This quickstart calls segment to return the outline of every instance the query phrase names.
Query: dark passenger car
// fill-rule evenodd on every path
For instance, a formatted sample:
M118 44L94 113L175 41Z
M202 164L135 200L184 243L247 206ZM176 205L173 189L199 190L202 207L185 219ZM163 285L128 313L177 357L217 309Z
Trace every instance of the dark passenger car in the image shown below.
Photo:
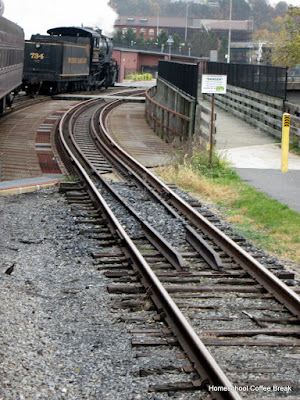
M15 94L21 88L23 71L24 47L24 30L14 23L1 16L0 17L0 114L4 111L6 107L11 105Z

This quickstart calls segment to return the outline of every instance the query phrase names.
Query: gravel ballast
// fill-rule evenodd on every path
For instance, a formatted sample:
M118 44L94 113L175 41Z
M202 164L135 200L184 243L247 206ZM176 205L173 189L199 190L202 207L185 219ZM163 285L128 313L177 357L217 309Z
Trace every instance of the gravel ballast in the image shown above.
M154 399L158 400L171 398L190 400L199 398L199 393L148 393L148 385L165 382L189 380L176 373L166 376L151 375L141 378L140 369L172 366L181 367L186 364L186 359L179 364L175 354L180 349L167 347L165 354L160 349L132 348L130 329L143 327L144 322L123 322L137 317L147 321L147 328L156 328L151 313L118 309L114 304L125 296L108 295L107 286L113 282L106 277L91 256L93 252L114 250L99 247L97 241L81 234L83 224L76 224L76 218L66 200L55 188L34 193L8 197L0 197L0 247L1 251L0 266L0 319L0 400L13 399L19 400L52 399L116 399L121 400ZM182 222L176 227L159 205L150 205L146 196L136 189L133 196L132 188L123 183L113 184L128 202L163 234L168 236L173 245L180 248L182 239ZM107 195L107 200L119 216L124 227L133 235L140 235L140 228L115 200ZM155 354L148 357L147 353Z
M189 379L183 374L140 376L140 369L162 366L182 367L187 364L186 360L176 360L177 347L150 350L132 347L130 329L144 326L144 322L128 323L125 319L134 320L142 317L153 328L153 313L132 312L116 307L115 303L125 296L109 295L106 288L111 282L98 267L91 256L93 252L110 250L99 247L96 241L81 234L83 224L76 225L76 217L65 199L55 187L38 192L0 198L0 216L1 220L0 239L1 256L0 261L0 319L0 400L75 399L161 400L170 398L177 399L194 400L199 398L199 392L178 392L154 393L148 392L149 385Z
M1 340L0 351L0 399L128 399L135 398L135 387L131 379L137 374L137 362L130 345L130 335L123 324L116 321L118 316L110 311L111 299L107 292L108 281L92 264L91 253L93 242L80 235L71 213L64 198L52 188L45 191L18 196L0 198L1 229L0 234L1 258L0 305L1 322L0 333ZM145 392L147 388L140 388L137 393ZM9 268L13 270L9 275Z

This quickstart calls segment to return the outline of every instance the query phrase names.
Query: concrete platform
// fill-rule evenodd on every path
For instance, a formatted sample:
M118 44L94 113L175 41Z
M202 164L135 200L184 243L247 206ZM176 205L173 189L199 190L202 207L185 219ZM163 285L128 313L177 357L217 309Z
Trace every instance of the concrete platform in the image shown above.
M77 100L82 101L92 99L100 99L108 101L121 100L123 100L127 102L139 102L144 103L145 101L145 97L131 97L119 95L103 95L81 94L60 94L53 96L54 101L55 100Z
M277 139L272 137L231 114L216 106L217 119L216 123L217 133L215 137L217 148L233 166L241 177L245 182L267 194L271 198L275 199L288 206L292 209L300 213L300 156L289 153L288 172L281 172L281 150ZM212 107L208 101L200 100L207 108Z
M145 119L145 104L132 104L126 103L116 108L111 114L109 124L114 140L131 155L141 163L147 167L154 167L167 164L171 159L172 147L164 141L158 137L148 125Z
M10 181L6 181L0 182L0 196L14 195L32 192L58 185L63 175L58 174L56 175L45 175L38 177L34 178L14 180Z

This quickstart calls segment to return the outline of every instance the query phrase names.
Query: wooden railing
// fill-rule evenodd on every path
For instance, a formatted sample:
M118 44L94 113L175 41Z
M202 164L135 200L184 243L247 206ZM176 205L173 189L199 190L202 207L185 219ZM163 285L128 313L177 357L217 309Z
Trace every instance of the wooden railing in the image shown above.
M281 138L282 122L282 117L284 110L284 102L283 100L245 89L229 85L227 85L227 94L215 95L215 104L239 117L247 122L272 135Z

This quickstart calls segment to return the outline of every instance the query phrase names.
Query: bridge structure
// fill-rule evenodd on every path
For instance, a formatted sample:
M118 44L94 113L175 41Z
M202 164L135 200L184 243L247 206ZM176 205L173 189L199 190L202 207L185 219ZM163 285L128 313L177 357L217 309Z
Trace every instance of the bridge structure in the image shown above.
M291 138L300 145L300 104L290 102L283 98L278 98L235 86L229 85L227 95L216 95L215 115L212 119L216 128L213 132L217 150L228 160L246 182L264 192L270 197L278 200L287 205L295 211L300 212L299 198L300 194L300 155L289 153L288 172L281 172L281 151L280 144L281 140L282 118L284 112L291 112ZM146 115L149 123L156 132L167 141L172 142L176 145L182 138L191 138L191 125L194 115L194 133L198 133L200 137L208 140L211 126L211 100L209 96L203 96L199 89L195 116L193 112L193 99L181 90L175 87L163 78L158 75L157 86L149 90L146 99Z

